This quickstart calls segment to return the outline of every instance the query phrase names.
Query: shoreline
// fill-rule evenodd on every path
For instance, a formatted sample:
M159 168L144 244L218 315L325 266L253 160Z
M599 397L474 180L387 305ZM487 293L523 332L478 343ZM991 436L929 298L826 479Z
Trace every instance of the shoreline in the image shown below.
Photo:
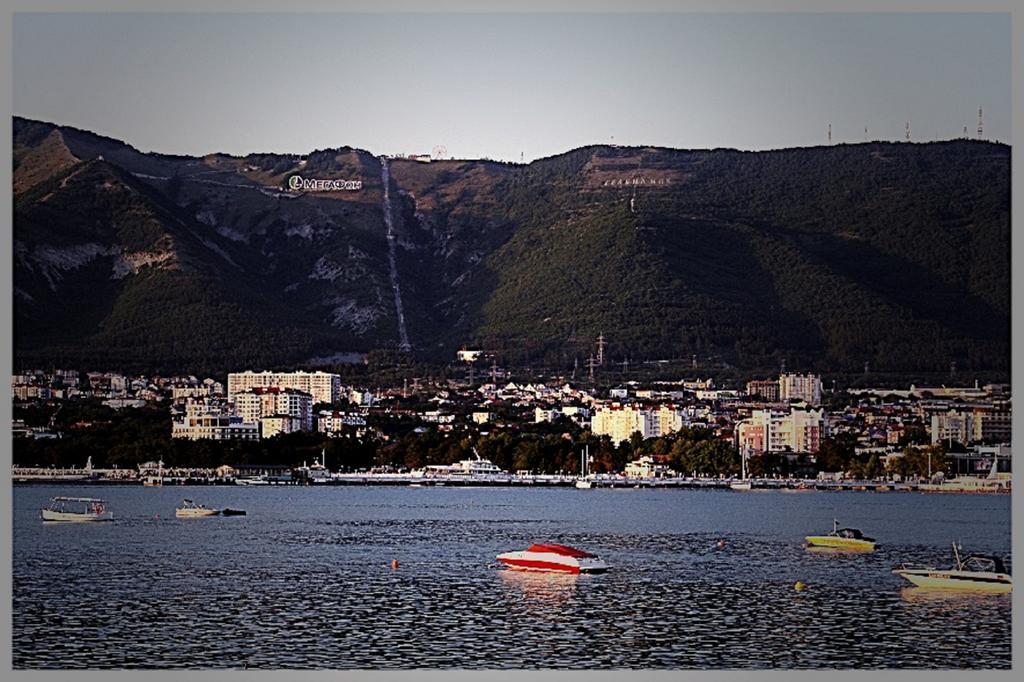
M933 484L850 481L846 482L766 479L749 481L750 489L732 489L735 480L679 479L641 479L607 480L588 480L591 489L662 489L685 490L730 490L734 492L763 492L767 491L802 492L839 492L971 494L1010 495L1013 489L949 487ZM423 478L407 476L344 475L329 481L280 480L276 481L242 481L227 479L186 478L165 478L161 485L149 485L144 487L211 486L252 487L281 486L322 487L369 486L396 487L494 487L517 488L575 488L577 479L569 477L543 480L529 479L499 479ZM112 480L107 479L12 478L12 486L58 485L83 486L122 486L137 487L145 485L141 479Z

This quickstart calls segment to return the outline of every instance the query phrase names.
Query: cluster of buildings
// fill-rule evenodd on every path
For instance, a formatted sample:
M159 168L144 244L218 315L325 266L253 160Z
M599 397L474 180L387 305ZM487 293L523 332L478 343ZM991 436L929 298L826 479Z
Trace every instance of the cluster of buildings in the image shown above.
M744 390L718 387L709 379L656 382L645 386L632 381L601 392L561 381L557 384L498 382L492 370L491 381L480 385L454 379L373 390L343 385L339 375L326 372L240 372L228 374L226 383L192 376L134 377L118 374L58 370L25 372L12 376L12 388L16 401L51 401L81 397L97 398L116 409L169 400L174 439L257 440L300 431L317 431L332 436L367 433L383 424L401 422L441 431L522 429L541 424L588 429L617 443L630 440L635 432L645 439L668 435L686 427L703 427L751 457L762 453L815 454L825 437L851 433L860 451L897 456L907 441L958 444L976 459L965 466L978 468L992 457L978 448L1004 446L1011 442L1011 397L1007 385L855 389L844 407L822 408L822 378L813 374L782 373L776 378L748 382ZM19 426L19 435L46 437ZM1008 459L1006 450L995 454Z
M172 437L189 439L240 440L256 440L294 432L314 430L314 406L322 404L333 406L343 396L340 375L324 372L246 372L228 374L226 396L189 397L172 408ZM333 410L326 418L333 424Z
M147 403L170 398L176 400L190 396L224 395L224 385L212 379L200 380L193 376L147 377L108 372L83 372L67 369L48 370L31 370L12 375L11 389L14 399L25 401L44 400L64 400L78 398L95 398L116 409L127 407L139 407Z

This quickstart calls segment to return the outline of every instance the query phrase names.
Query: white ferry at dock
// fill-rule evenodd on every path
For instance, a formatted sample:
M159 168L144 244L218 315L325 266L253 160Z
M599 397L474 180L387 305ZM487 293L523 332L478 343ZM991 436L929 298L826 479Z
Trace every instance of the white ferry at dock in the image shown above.
M453 478L459 480L467 479L492 481L497 480L511 480L513 475L503 470L489 460L480 457L474 448L475 459L466 459L450 465L429 465L423 468L411 472L411 476L418 478Z

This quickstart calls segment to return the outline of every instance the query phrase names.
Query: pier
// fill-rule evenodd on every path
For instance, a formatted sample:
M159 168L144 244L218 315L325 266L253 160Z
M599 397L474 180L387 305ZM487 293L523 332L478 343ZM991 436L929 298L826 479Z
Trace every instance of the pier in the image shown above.
M569 475L500 475L475 477L452 475L427 476L407 474L335 473L329 478L307 479L299 477L271 477L233 478L191 472L187 475L165 475L155 484L161 486L211 485L278 486L282 485L323 487L346 486L565 488L574 488L579 480L586 480L590 489L675 489L730 490L737 492L780 491L795 492L953 492L1010 493L1010 485L998 486L958 485L956 480L935 484L910 481L906 482L800 479L747 479L750 489L733 490L732 486L740 481L732 479L680 477L674 478L633 478L622 476L600 476L583 479ZM95 470L88 476L80 470L73 472L52 471L12 472L12 481L16 484L107 485L144 485L144 478L119 476L107 477ZM149 476L145 485L154 485Z

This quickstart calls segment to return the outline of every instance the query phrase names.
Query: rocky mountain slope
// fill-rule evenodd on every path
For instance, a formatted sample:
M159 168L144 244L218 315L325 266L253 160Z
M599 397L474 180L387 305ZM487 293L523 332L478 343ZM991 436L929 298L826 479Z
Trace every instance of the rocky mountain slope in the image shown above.
M407 336L417 357L446 360L462 345L483 345L510 361L566 366L585 361L599 332L609 339L608 362L692 357L749 368L776 368L783 358L790 368L852 370L867 362L880 371L941 371L954 362L962 369L1009 371L1009 146L965 140L923 144L873 143L759 152L594 146L522 165L482 161L387 161L392 235L385 225L382 159L348 147L291 155L178 157L140 152L121 142L76 129L18 118L14 122L15 351L17 363L171 371L216 371L301 364L347 352L398 347L395 290L401 292ZM359 189L290 189L291 177L359 182Z

